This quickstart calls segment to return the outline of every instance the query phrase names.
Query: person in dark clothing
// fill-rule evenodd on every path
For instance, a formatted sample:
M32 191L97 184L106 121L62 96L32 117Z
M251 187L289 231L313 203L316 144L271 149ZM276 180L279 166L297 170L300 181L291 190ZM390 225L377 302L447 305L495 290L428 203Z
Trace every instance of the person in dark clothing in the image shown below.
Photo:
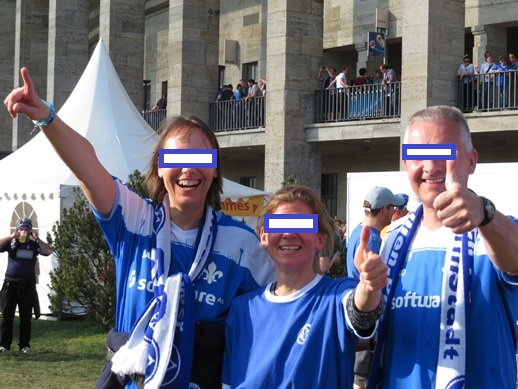
M161 122L166 118L167 114L167 94L164 93L160 99L159 99L155 105L149 112L155 112L148 118L148 122L154 130L157 130Z
M163 94L161 98L161 99L158 100L156 104L151 110L152 111L161 110L165 110L167 107L167 95L165 94Z
M33 307L36 294L36 263L38 255L49 256L52 250L48 244L39 239L37 233L32 230L32 220L23 218L17 221L17 229L8 236L0 240L0 252L8 252L8 263L3 285L0 294L0 310L2 314L0 349L1 353L10 351L13 335L13 321L17 305L20 317L19 350L25 353L30 352L31 328L31 320Z

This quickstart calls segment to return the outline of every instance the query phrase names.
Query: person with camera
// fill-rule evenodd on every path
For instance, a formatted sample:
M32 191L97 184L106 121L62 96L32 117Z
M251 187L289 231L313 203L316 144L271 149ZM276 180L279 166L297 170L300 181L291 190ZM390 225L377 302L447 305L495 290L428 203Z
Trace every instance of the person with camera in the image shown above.
M322 89L326 89L328 88L330 83L335 79L336 75L336 70L334 67L330 67L322 66L319 70L316 78L322 82Z
M36 287L36 265L38 255L49 256L52 251L51 247L40 239L36 232L32 230L32 223L31 219L24 218L17 221L16 230L6 237L0 240L0 252L8 252L8 263L2 288L0 292L0 309L2 316L0 346L0 353L9 352L13 338L13 322L17 305L20 319L19 334L19 350L27 354L30 350L32 312L34 304L37 300Z
M322 82L322 91L320 92L322 97L322 119L324 122L332 119L333 114L333 104L334 90L330 91L327 90L332 81L336 78L336 70L334 67L330 67L322 66L319 70L317 75L317 79Z

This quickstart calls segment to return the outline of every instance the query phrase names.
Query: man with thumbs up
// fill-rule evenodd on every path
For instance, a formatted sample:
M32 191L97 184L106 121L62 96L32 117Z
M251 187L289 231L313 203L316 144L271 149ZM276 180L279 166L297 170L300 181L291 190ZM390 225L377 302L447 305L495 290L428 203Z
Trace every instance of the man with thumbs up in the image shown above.
M458 109L445 106L434 106L422 110L413 115L407 126L404 139L405 146L421 147L424 151L429 145L442 145L456 151L451 159L424 156L403 161L412 187L422 204L415 213L407 216L405 222L388 232L380 254L387 265L389 281L384 293L387 299L387 307L378 335L378 341L369 379L369 388L514 388L516 384L516 325L518 314L518 219L501 215L490 200L471 191L468 186L468 178L475 170L479 154L473 147L467 122ZM357 252L359 258L374 254L362 242Z

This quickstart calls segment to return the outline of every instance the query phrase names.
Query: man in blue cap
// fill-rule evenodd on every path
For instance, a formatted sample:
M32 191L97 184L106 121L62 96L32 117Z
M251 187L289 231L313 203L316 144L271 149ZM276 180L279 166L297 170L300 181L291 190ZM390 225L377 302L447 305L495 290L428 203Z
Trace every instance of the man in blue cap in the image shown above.
M0 354L10 351L13 335L13 321L17 305L20 318L19 350L24 353L30 352L31 326L32 311L36 296L36 264L38 255L49 256L52 250L48 244L39 239L38 234L32 230L32 220L24 218L17 221L16 230L6 237L0 240L0 252L8 252L8 262L3 285L0 294L0 309L2 316L0 346Z
M409 211L407 207L409 199L409 196L403 193L399 193L395 195L401 197L405 200L404 204L401 205L396 208L393 216L391 221L393 221L397 220L401 218L409 213Z
M410 213L410 212L407 207L408 206L409 196L403 193L399 193L395 195L401 197L402 197L405 201L403 205L397 206L393 215L391 221L391 224L386 225L381 231L380 235L383 240L389 228L393 229L392 228L393 225L392 222L399 220Z

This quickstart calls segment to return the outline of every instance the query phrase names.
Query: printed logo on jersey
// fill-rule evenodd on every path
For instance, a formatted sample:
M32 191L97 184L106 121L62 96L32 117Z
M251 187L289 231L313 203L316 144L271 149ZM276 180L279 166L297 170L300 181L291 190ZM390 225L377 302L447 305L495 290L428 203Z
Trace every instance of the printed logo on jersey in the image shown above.
M141 278L137 280L136 274L136 270L132 270L129 276L128 283L128 288L136 287L138 291L139 290L146 290L149 292L153 292L153 280L149 280L146 278ZM152 258L152 253L145 249L142 256L142 260L150 260L154 262L154 258Z
M311 324L305 324L301 330L299 332L297 338L297 343L301 345L303 345L305 342L309 334L311 328Z
M211 262L207 267L207 268L203 270L202 275L203 273L203 280L207 281L208 284L216 283L218 279L222 278L224 275L222 271L217 270L217 265L213 262Z
M190 382L188 388L191 389L201 389L201 387L195 383Z
M16 258L19 259L32 259L34 255L33 251L29 249L18 249L16 253ZM29 247L28 245L27 247Z
M155 234L164 226L165 222L165 209L164 205L161 205L161 206L155 209L155 216L153 222L153 231Z
M129 277L128 284L128 288L132 288L136 286L137 290L146 290L149 292L153 292L153 281L142 278L137 281L136 274L136 270L132 270Z
M392 301L391 308L392 310L400 308L439 308L441 300L439 295L435 295L427 296L419 295L415 292L407 291L404 296L394 297Z
M464 389L465 387L465 377L464 375L453 378L446 386L445 389Z

